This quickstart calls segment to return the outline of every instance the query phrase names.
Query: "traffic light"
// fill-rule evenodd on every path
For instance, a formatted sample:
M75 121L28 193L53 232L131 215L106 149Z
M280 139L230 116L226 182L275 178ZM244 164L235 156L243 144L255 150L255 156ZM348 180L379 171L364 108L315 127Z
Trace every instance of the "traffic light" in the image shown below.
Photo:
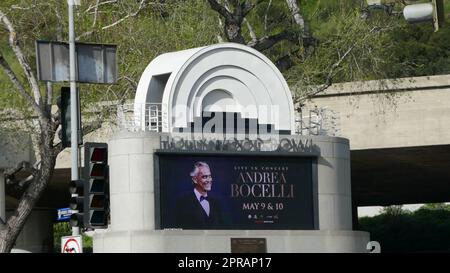
M59 137L62 142L63 149L71 146L71 125L70 92L70 87L61 87L61 96L57 100L57 104L60 110L60 115L61 129L59 133ZM77 113L79 113L78 118L78 144L82 146L81 121L79 91L77 87L77 109L78 107Z
M84 188L84 206L85 204L84 215L85 227L98 228L107 228L109 217L109 177L108 154L108 147L106 143L86 143L85 147Z
M70 220L70 225L73 227L83 227L84 225L84 194L85 182L82 180L75 180L70 182L69 189L71 194L74 194L78 196L75 196L71 197L70 205L69 205L71 210L75 210L79 212L77 212L72 214Z

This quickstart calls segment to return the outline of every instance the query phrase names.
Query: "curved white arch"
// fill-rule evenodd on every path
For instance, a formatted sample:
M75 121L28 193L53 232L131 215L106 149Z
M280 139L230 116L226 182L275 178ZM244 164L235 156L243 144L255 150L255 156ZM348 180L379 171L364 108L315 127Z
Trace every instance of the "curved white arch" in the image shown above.
M202 103L200 106L200 111L211 112L227 112L225 111L234 112L240 112L239 107L234 98L232 94L225 90L217 89L207 93L207 94L201 98Z
M261 53L247 46L231 43L225 43L205 47L161 55L149 64L139 82L135 100L135 114L139 103L162 103L167 112L168 122L163 128L163 132L171 132L175 128L185 128L197 117L199 117L204 109L217 109L224 106L226 102L232 104L228 110L239 109L243 118L257 118L261 123L274 125L275 130L285 130L294 132L294 109L291 92L283 76L273 63ZM158 90L158 78L165 74L165 87ZM157 83L155 88L151 87L153 80ZM213 108L212 103L218 104ZM157 92L163 93L159 97Z
M189 99L187 105L190 106L195 117L199 117L201 114L205 103L204 98L212 92L218 90L222 90L227 93L233 98L234 102L234 106L242 109L246 105L257 105L257 99L253 95L248 87L242 82L226 76L219 76L213 78L200 87L195 93L195 97L190 102ZM256 119L259 115L256 113L252 113L242 112L243 117ZM222 112L231 112L231 109L226 109L226 107L222 107ZM193 122L190 118L187 122ZM211 99L208 103L212 103ZM223 88L225 85L227 89Z

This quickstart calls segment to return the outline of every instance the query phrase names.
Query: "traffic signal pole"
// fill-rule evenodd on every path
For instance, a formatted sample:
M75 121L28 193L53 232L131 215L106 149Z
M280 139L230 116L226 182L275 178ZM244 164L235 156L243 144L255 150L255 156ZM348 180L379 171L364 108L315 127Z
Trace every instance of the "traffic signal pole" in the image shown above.
M75 37L74 16L74 12L75 0L67 0L68 4L69 22L69 49L70 71L69 78L70 76L70 100L71 122L71 180L75 181L79 179L78 162L79 162L78 145L78 117L76 80L75 53ZM72 235L80 235L80 227L72 227ZM71 197L76 197L79 195L75 193Z

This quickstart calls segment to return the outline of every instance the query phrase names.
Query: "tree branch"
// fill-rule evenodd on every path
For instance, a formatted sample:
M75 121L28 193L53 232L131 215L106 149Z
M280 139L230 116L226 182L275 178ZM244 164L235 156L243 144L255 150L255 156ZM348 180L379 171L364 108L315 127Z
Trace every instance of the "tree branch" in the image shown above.
M62 143L62 142L59 143L53 146L53 154L55 157L63 150Z
M35 174L32 174L28 176L21 180L15 180L15 178L11 178L11 177L6 179L7 185L8 185L14 188L15 191L22 191L26 189L30 184L33 180L35 176Z
M342 63L352 51L356 46L358 44L364 41L373 33L378 30L381 30L377 27L373 27L361 40L357 41L356 41L347 49L343 55L339 57L338 61L331 65L330 69L328 72L324 83L318 86L315 90L300 97L296 97L294 100L294 104L313 97L318 94L324 91L332 85L334 76L336 71L340 67Z
M52 124L53 125L52 129L55 133L57 130L57 129L61 123L60 116L60 111L58 108L58 110L54 115L53 113L51 117L53 121Z
M85 9L85 13L91 11L89 10L94 9L94 18L93 23L91 27L92 29L83 33L76 37L77 41L96 32L95 28L97 21L99 11L98 10L99 7L106 4L113 4L119 2L116 0L107 1L103 2L98 2L101 0L96 0L96 4L95 5L91 5L86 11ZM105 26L104 26L100 29L104 30L108 29L117 25L121 23L127 19L131 17L136 17L140 12L146 8L148 4L148 0L141 0L138 8L135 12L127 14L127 15L113 23L109 25Z
M120 77L119 76L118 81L124 79L130 83L134 88L137 88L138 83L133 79L125 75Z
M9 33L9 42L10 46L14 52L23 70L32 90L36 104L39 105L41 101L41 96L39 90L39 86L30 66L26 60L24 55L21 49L18 44L17 38L17 34L12 24L4 13L0 9L0 19L3 25L5 26ZM45 116L42 111L38 111L39 116Z
M4 71L10 79L12 83L16 86L19 92L28 102L37 113L39 115L43 115L42 110L36 102L31 96L32 95L28 94L24 87L9 65L4 58L1 52L0 53L0 65L3 69Z
M96 24L97 20L98 13L99 1L101 0L97 0L96 3L94 11L94 18L92 26L92 28L94 28Z
M77 41L78 41L85 37L86 37L93 34L96 31L92 30L88 30L90 31L87 31L81 34L74 39Z
M57 24L56 29L56 35L57 41L62 41L63 39L63 25L61 24ZM55 15L57 18L59 22L61 22L63 21L60 10L60 5L58 4L60 3L56 4L54 8L55 10Z
M285 71L291 67L292 67L293 64L292 55L297 53L299 50L300 49L296 49L288 54L283 56L274 62L277 67L281 72Z
M274 45L279 42L283 40L295 41L297 37L296 33L289 31L286 30L282 32L274 35L268 36L266 36L260 39L253 41L249 42L247 45L259 51L262 51L272 47Z
M95 120L95 121L85 125L82 130L83 131L83 135L86 135L93 132L98 129L101 128L102 124L103 123L99 120Z
M218 21L219 27L220 29L224 29L224 26L220 17L220 14L218 17ZM217 39L219 43L223 43L224 41L221 34L220 33L216 35Z
M250 36L252 40L252 42L256 42L257 40L257 36L248 20L245 18L244 17L244 22L245 22L249 31Z
M31 170L32 168L30 162L26 161L22 161L17 164L16 165L16 166L9 169L5 170L3 174L7 177L11 176L22 170Z
M264 17L264 30L267 31L267 25L268 15L270 8L272 4L272 0L270 0L266 9L266 11Z
M225 19L230 20L231 20L233 16L232 16L231 12L228 11L225 6L223 6L220 4L215 0L208 0L208 2L213 10L214 10L224 17Z
M253 3L246 1L242 3L241 2L242 16L245 17L248 15L249 11L250 12L258 5L266 1L267 0L258 0L254 3Z
M14 191L18 192L22 191L27 188L30 183L31 183L38 172L39 170L37 169L40 164L40 161L35 163L32 167L29 162L25 161L23 161L19 163L14 167L4 172L4 173L6 180L6 184L12 187ZM30 173L29 175L24 178L20 180L16 180L16 179L15 175L21 171L24 171Z
M93 9L97 9L99 6L107 4L115 3L118 1L116 0L105 1L100 3L99 4L99 0L97 0L95 5L91 5L83 12L86 13Z
M332 85L335 71L339 68L341 64L355 47L355 45L354 45L347 49L347 50L339 59L336 63L333 64L328 72L326 79L325 78L325 83L321 85L314 91L313 92L302 97L300 97L300 101L301 100L313 97L319 93L323 92L325 90Z
M138 10L133 13L131 13L122 18L115 22L107 26L102 27L102 30L105 30L118 24L122 22L130 17L134 17L138 15L147 5L147 0L141 0L140 4L139 5Z
M304 36L308 36L310 35L309 31L309 27L307 23L305 21L303 17L297 4L296 0L286 0L286 3L289 9L290 10L296 24L299 25L304 34Z
M300 11L300 9L297 4L297 0L286 0L286 3L289 9L290 10L295 22L300 28L302 32L302 43L304 47L315 47L317 42L310 31L309 23L305 20Z
M53 87L51 82L46 82L46 91L44 95L44 100L43 100L45 104L43 104L43 107L45 107L45 111L48 113L52 112L51 111L51 107L53 98Z

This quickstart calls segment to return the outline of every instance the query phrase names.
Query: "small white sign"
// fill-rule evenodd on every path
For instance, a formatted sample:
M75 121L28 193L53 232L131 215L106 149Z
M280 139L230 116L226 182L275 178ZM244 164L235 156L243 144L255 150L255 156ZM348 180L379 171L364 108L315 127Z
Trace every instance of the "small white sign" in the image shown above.
M61 238L61 253L82 253L82 238L79 234L78 236L66 236Z

